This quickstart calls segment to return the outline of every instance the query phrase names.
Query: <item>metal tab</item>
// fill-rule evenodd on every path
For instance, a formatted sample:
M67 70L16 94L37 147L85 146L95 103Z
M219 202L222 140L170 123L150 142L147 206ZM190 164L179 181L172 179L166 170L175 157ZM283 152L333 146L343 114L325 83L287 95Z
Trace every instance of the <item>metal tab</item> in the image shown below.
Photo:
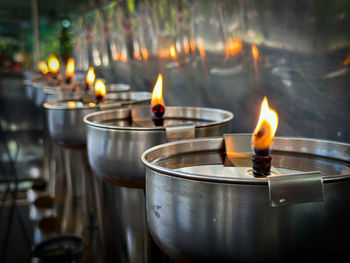
M195 126L191 123L187 124L175 125L169 125L165 127L166 129L166 135L168 142L171 142L181 140L190 139L195 138Z
M308 172L295 174L283 175L274 175L266 177L268 181L270 202L270 207L276 207L298 203L320 202L324 200L324 196L322 174L318 171L314 171L312 172Z

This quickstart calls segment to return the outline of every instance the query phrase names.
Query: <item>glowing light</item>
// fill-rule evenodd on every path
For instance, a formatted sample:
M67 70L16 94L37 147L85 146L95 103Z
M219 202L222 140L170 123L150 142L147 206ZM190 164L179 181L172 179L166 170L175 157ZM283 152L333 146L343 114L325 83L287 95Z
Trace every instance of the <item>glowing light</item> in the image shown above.
M49 59L48 64L49 71L53 73L53 74L57 74L59 70L60 65L59 61L56 56L52 54Z
M86 83L90 86L92 86L95 80L95 76L94 69L93 67L90 67L86 76Z
M173 44L170 48L170 56L174 59L178 58L177 57L177 55L176 50L174 45Z
M152 107L157 105L159 104L163 106L164 106L163 94L162 90L163 82L162 74L159 74L155 85L153 90L152 95L151 105Z
M265 96L261 106L260 116L258 123L254 131L252 138L252 145L255 150L268 150L270 147L274 139L274 136L276 132L278 124L278 117L277 112L269 108L268 102Z
M41 61L38 63L38 67L39 69L43 74L47 74L49 70L48 69L47 63L45 61Z
M75 62L73 58L69 58L67 63L66 70L66 77L73 77L75 69Z
M96 97L103 98L106 94L106 90L105 83L101 80L97 80L95 84L95 93Z
M242 42L237 38L232 38L228 40L225 47L225 52L226 56L233 56L237 54L242 51Z
M257 46L253 44L251 48L252 55L254 59L258 59L259 57L259 52L257 47L255 47Z

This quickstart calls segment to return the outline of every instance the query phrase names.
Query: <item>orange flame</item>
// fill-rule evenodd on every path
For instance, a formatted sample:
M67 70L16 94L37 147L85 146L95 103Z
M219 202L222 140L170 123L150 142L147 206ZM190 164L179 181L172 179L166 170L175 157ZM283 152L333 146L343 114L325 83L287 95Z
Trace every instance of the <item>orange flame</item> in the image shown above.
M350 55L344 60L343 65L345 66L350 64Z
M74 101L68 101L67 104L68 107L71 108L75 108L76 106L76 102Z
M148 52L148 50L144 47L142 48L141 49L141 53L144 60L147 60L149 55Z
M228 40L225 47L225 52L226 56L233 56L241 52L242 48L242 43L240 39L236 38L232 38Z
M134 54L134 58L137 60L141 60L142 59L139 53L139 51L138 53L135 49Z
M190 45L187 40L186 40L184 44L185 52L186 54L190 53Z
M198 44L197 44L200 55L202 58L205 58L206 54L205 48L203 43L201 42L203 41L198 41Z
M69 58L67 63L66 70L66 77L73 77L75 69L75 62L73 58Z
M153 90L151 104L152 107L157 105L159 104L163 106L164 106L164 103L162 91L163 81L162 74L160 74L159 73L158 78Z
M177 55L176 50L174 45L171 46L169 52L170 50L170 56L174 59L178 58L177 57Z
M258 49L254 43L251 48L252 55L255 60L259 58L259 53Z
M48 64L49 71L53 73L53 74L57 74L59 70L60 65L59 61L56 56L52 54L49 59Z
M260 116L258 123L254 131L252 138L252 145L255 150L268 150L273 142L275 133L277 129L278 123L278 117L277 112L269 108L268 102L265 96L261 106Z
M93 67L90 67L86 76L86 83L90 86L92 86L95 80L95 76L94 69Z
M192 38L190 41L190 50L193 52L195 52L196 48L195 42Z
M97 80L95 84L95 93L96 97L101 97L103 98L106 94L106 90L105 83L101 80Z
M43 74L47 74L49 70L48 69L47 63L45 61L41 61L38 63L38 67L39 69Z

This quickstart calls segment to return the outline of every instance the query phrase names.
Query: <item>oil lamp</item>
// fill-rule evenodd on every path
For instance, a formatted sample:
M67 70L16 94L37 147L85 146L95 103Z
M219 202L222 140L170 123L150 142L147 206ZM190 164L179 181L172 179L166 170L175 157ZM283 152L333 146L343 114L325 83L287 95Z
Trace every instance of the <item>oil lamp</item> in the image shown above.
M261 107L260 116L252 137L252 146L254 150L255 154L252 158L253 166L253 172L255 177L264 177L270 174L271 164L270 148L274 138L277 129L278 123L278 117L277 113L273 110L269 108L268 102L266 97L264 97Z
M73 58L69 58L67 63L66 70L66 84L70 84L73 76L74 76L75 66L75 62Z
M156 127L157 126L163 126L164 121L163 120L163 116L165 112L165 106L162 93L162 87L163 79L161 74L159 74L155 85L153 90L151 104L151 108L153 116L153 121Z

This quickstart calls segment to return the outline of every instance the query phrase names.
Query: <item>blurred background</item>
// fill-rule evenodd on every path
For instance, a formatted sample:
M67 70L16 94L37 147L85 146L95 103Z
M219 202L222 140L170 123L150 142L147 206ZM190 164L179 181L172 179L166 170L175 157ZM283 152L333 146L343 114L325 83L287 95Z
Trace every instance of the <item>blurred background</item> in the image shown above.
M113 83L129 83L133 91L152 91L158 73L163 73L165 104L169 105L213 107L232 111L235 117L232 123L232 132L252 132L257 122L261 102L264 96L268 97L270 106L278 112L279 118L278 136L310 137L350 142L350 86L350 0L292 0L288 1L270 0L122 0L118 1L96 0L0 0L0 110L2 179L7 174L15 173L21 178L39 175L43 160L44 114L26 97L23 81L27 72L38 71L37 65L40 60L47 61L51 54L56 54L63 66L71 56L76 60L76 72L85 75L90 66L95 67L96 76ZM15 233L10 240L6 231L0 231L0 262L26 262L28 249L31 245L33 228L20 215L26 212L25 207L16 211L19 215L10 221L23 231ZM4 216L0 218L0 225L11 222ZM20 242L27 245L15 247ZM6 201L2 194L0 198Z

